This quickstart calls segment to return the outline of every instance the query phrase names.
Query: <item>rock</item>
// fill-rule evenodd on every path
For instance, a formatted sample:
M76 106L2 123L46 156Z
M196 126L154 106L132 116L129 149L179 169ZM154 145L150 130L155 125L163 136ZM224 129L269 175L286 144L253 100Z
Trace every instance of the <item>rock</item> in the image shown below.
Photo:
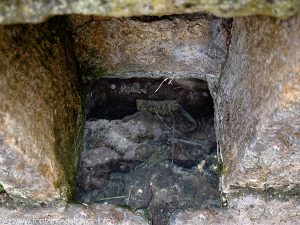
M32 25L0 26L0 74L1 78L0 87L0 175L0 182L11 196L25 198L36 201L52 201L56 199L70 199L74 188L74 180L79 152L82 140L82 127L83 123L80 92L74 66L72 62L72 55L68 45L68 38L65 31L63 21L55 19L40 25Z
M20 206L13 208L6 207L0 206L0 220L1 224L6 225L16 225L21 223L25 223L29 225L33 225L39 223L46 225L54 224L56 223L60 224L77 225L91 225L95 224L106 225L120 225L124 224L141 225L145 225L149 224L145 219L140 216L136 215L131 211L110 205L81 205L77 204L69 205L64 205L61 204L57 205L48 205L29 207L25 208Z
M174 166L166 164L166 165L159 164L155 170L157 171L152 176L150 180L150 184L153 194L149 209L150 214L152 217L153 224L162 225L167 224L171 215L178 211L189 208L191 209L195 209L209 205L215 207L219 205L219 194L216 180L210 174L202 175L197 169L193 170L187 170Z
M94 167L99 165L103 165L107 163L110 163L111 161L120 159L121 157L117 152L113 150L103 146L102 147L91 149L93 150L88 151L83 153L84 162L83 163L88 167Z
M5 23L5 24L30 22L32 23L41 22L50 16L54 15L71 14L92 14L102 16L109 16L118 17L144 15L165 15L187 13L204 11L225 17L253 15L265 15L281 17L285 18L294 14L299 10L299 2L296 0L276 0L272 1L264 0L260 1L252 0L245 1L239 0L223 0L219 1L211 0L190 0L174 1L162 0L164 1L146 0L139 1L133 0L114 0L108 1L88 0L64 0L58 1L52 0L48 1L38 0L31 0L27 1L23 0L10 2L6 1L2 1L0 7L0 23Z
M172 143L172 150L173 158L174 162L178 165L189 167L196 165L200 162L199 159L201 158L205 158L205 155L210 154L208 153L212 150L210 148L201 143L197 142L189 141L181 139L174 139Z
M121 78L128 77L132 77L161 78L161 76L183 78L198 78L206 79L206 76L218 76L225 61L227 49L226 44L228 36L227 28L231 20L223 20L210 15L200 14L195 15L176 15L168 17L155 18L126 18L99 20L95 20L90 16L71 15L70 20L75 42L75 52L85 79L89 80L106 76L117 77Z
M176 129L184 126L179 123L190 123L181 119L179 114L172 115L175 122L174 130L170 130L171 124L168 125L168 121L166 116L153 115L147 112L138 112L130 116L126 117L122 120L114 120L110 121L102 119L94 121L87 121L85 131L85 142L83 152L81 153L82 163L83 167L90 167L107 164L114 160L143 161L156 151L163 151L167 155L164 157L170 157L172 151L175 160L180 160L180 154L185 154L185 160L192 161L196 160L194 165L198 164L197 157L204 157L214 151L215 145L215 139L213 125L213 120L209 119L205 122L205 119L193 133L182 133Z
M106 180L109 172L111 172L110 167L117 161L121 159L121 156L115 151L109 148L102 146L103 147L96 148L89 151L83 151L81 158L81 165L86 169L79 170L77 174L78 177L83 177L79 181L81 187L84 187L85 190L89 190L96 187L101 187L107 184Z
M197 208L209 205L218 205L219 197L216 167L217 167L215 138L212 120L203 120L198 129L185 135L175 130L170 130L166 120L170 117L176 122L177 126L182 127L181 123L190 122L181 120L177 112L169 113L161 116L142 111L118 120L107 120L101 119L94 121L87 121L85 131L85 142L78 170L76 199L80 202L88 202L107 203L121 205L127 205L135 209L141 209L148 210L154 224L166 224L170 217L176 210L190 208ZM160 102L151 101L151 111L157 106L161 107ZM197 166L201 161L205 161L207 165L203 164L201 172ZM143 107L144 111L149 107ZM162 104L167 104L165 100Z
M299 38L300 32L300 14L287 20L283 21L260 17L236 18L232 26L232 36L227 63L223 74L218 82L220 86L216 93L212 93L216 100L216 129L220 151L220 157L223 161L223 169L222 190L229 196L236 192L242 192L251 187L260 190L279 190L286 192L299 189L300 179L300 138L299 134L300 124L300 42Z
M300 209L299 200L293 199L282 201L274 198L267 200L261 196L252 194L238 198L232 199L230 206L225 209L215 209L211 208L202 210L192 211L183 211L174 216L169 225L200 225L205 224L218 225L245 224L249 225L258 224L278 224L282 225L289 224L298 224L300 219L299 211Z
M153 191L150 185L151 179L154 173L157 172L154 167L151 168L146 165L142 164L144 165L139 165L139 168L132 172L125 175L125 181L124 179L125 186L124 193L125 193L127 197L124 202L124 204L130 205L132 207L138 209L148 208L151 201L152 201L153 195Z
M158 114L163 116L168 115L170 115L178 111L180 111L181 107L179 103L175 100L171 100L155 101L143 100L139 99L136 101L137 111L143 111L153 113L158 113Z
M109 180L108 185L99 190L88 193L81 199L87 202L107 203L121 205L127 205L135 209L145 209L149 210L150 215L154 224L166 224L172 214L177 211L182 209L191 208L195 209L209 206L219 206L219 194L217 186L216 177L210 173L202 174L195 168L189 169L184 169L173 164L169 163L149 164L145 163L140 165L137 169L129 173L121 174L112 174L114 177ZM119 175L118 179L115 175Z
M81 160L79 164L78 175L78 183L80 190L89 191L96 188L103 188L103 186L108 184L107 180L110 176L110 173L114 171L127 172L133 167L135 167L137 162L142 161L149 157L156 149L159 144L152 143L163 133L162 126L158 121L158 118L154 118L150 113L140 113L130 119L125 118L123 123L121 120L108 121L108 120L87 121L86 124L84 139L84 148L81 154ZM103 155L103 150L108 153ZM151 143L147 142L148 139ZM107 155L107 161L105 159Z
M85 143L83 153L89 151L94 150L97 145L97 147L104 146L116 150L119 154L126 155L130 151L138 148L136 147L143 145L144 140L157 140L161 136L163 131L167 129L162 126L164 126L157 117L153 116L149 113L140 112L134 115L135 116L126 117L122 120L113 120L111 121L107 120L87 121L85 131Z
M184 124L189 124L183 128L179 130L185 133L191 132L197 129L198 125L194 118L175 100L152 101L146 100L139 100L139 98L136 102L136 106L138 111L147 111L153 114L157 114L159 116L168 116L178 117L176 118L181 117L181 121L182 120L185 120ZM173 124L174 128L178 129L177 128L178 124Z

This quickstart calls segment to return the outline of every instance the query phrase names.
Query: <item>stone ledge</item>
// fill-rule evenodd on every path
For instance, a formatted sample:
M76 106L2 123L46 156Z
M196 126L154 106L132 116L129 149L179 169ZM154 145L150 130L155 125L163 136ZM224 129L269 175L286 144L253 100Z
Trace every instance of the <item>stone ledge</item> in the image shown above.
M41 22L54 15L72 14L92 14L102 16L116 17L146 15L164 15L199 12L208 12L223 17L245 16L252 15L264 15L285 18L295 14L300 9L300 2L297 0L276 0L272 1L266 0L259 1L255 0L240 1L232 0L224 0L220 1L210 0L184 0L178 1L163 0L159 1L153 0L113 0L109 1L89 0L62 0L58 1L52 0L47 1L39 0L23 0L19 1L2 1L0 4L0 24L27 23L34 23Z
M91 225L95 224L104 225L124 225L128 224L133 225L145 225L149 224L143 217L135 214L129 210L109 205L53 205L51 206L38 206L29 208L29 207L20 206L13 208L5 207L0 205L0 223L4 225L8 225L27 224L29 225L38 224L48 225L53 224L57 224L80 225L78 224Z
M249 194L232 200L227 208L212 208L194 211L182 211L176 214L170 221L170 225L199 225L206 224L215 225L220 224L224 225L231 224L284 224L297 224L300 220L300 203L299 198L292 198L286 201L282 201L275 199L268 200L258 195ZM129 210L110 205L67 205L61 204L55 205L29 206L20 205L16 207L10 206L4 206L0 206L0 223L12 225L22 222L31 225L39 222L46 225L51 224L66 224L70 225L77 224L123 225L127 224L134 225L145 225L150 224L141 216L136 214Z
M209 209L194 211L186 211L178 213L173 219L170 225L199 225L206 224L215 225L220 224L224 225L231 224L280 224L284 225L289 224L298 224L300 220L300 210L299 199L292 199L285 201L280 201L276 199L270 200L268 201L259 196L255 195L247 195L236 199L232 199L228 208L216 209Z

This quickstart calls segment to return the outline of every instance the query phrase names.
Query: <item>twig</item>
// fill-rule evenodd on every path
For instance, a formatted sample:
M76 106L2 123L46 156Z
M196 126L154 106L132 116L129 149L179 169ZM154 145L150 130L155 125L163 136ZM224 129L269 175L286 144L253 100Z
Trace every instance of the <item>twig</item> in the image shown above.
M127 199L127 205L129 205L129 201L131 196L131 193L132 189L130 189L128 198Z
M173 126L172 135L173 133L172 138L172 142L174 142L175 138L174 132L175 130L175 123L173 115L172 116L173 122ZM172 165L174 161L174 155L173 148L171 148L171 152L172 156L171 155L172 159Z
M169 80L168 85L173 85L172 82L174 78L170 78L170 82Z
M164 122L161 116L155 111L155 112L158 116L164 125L170 130L174 129L173 130L173 136L175 132L180 133L178 134L185 135L179 131L175 129L175 127L172 128L170 127L165 123Z
M171 130L173 128L171 128L165 123L160 115L155 111L155 112L158 116L162 122L167 128Z
M162 84L168 80L168 78L165 78L160 84L156 90L154 91L157 92L159 90L162 85Z
M98 201L103 201L107 200L116 199L126 198L126 196L115 196L117 197L113 197L103 198Z

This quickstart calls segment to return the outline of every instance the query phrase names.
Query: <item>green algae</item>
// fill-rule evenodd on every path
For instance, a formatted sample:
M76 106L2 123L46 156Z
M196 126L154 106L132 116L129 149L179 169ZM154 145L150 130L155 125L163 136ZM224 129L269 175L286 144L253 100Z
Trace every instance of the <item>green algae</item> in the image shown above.
M0 184L0 193L4 193L5 191L5 190L2 184Z

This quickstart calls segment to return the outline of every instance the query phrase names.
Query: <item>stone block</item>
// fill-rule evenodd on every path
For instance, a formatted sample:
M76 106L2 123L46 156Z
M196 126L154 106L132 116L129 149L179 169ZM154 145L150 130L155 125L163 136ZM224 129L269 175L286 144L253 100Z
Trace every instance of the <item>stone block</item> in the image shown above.
M75 72L76 67L72 60L72 52L66 47L70 44L64 30L63 21L58 19L39 25L17 25L0 27L0 103L0 182L11 196L26 198L31 200L48 201L56 199L70 199L73 191L75 174L77 166L77 160L81 143L83 122L80 90Z

